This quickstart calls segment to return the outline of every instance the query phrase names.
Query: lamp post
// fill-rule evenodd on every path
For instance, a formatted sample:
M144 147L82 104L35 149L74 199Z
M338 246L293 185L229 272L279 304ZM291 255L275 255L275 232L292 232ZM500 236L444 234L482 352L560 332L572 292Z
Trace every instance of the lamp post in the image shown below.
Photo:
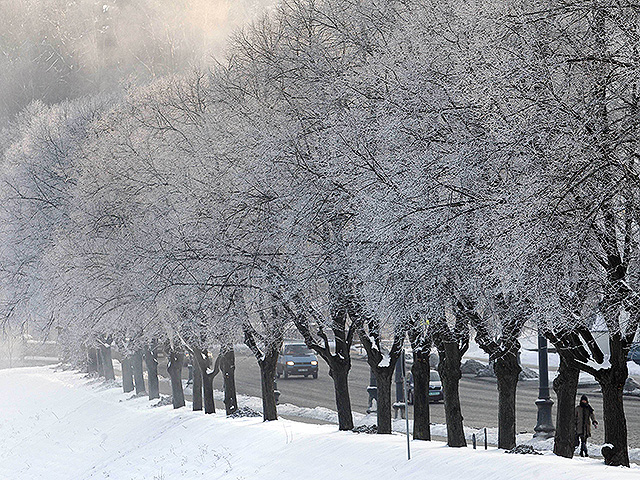
M538 335L538 352L539 374L539 391L538 398L535 403L538 409L537 416L537 423L534 429L535 431L534 437L539 438L549 438L553 436L555 431L552 418L552 406L554 402L551 400L550 393L548 375L548 347L546 337L539 332Z
M367 391L369 395L367 413L373 413L377 412L377 383L375 375L373 369L370 369L370 383L368 387L367 386Z

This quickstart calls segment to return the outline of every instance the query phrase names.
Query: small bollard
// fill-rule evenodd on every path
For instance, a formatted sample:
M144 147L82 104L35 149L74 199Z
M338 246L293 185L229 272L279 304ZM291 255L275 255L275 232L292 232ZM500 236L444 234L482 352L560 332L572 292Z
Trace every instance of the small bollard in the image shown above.
M476 448L476 435L475 432L472 436L472 441L474 451Z
M484 429L484 449L487 450L488 448L487 430L486 426Z

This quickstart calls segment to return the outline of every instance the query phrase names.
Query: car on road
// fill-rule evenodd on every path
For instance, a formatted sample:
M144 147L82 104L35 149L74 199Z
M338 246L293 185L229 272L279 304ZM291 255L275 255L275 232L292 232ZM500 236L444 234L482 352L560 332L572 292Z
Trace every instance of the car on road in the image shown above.
M318 377L318 361L316 355L303 343L291 343L283 345L282 350L277 362L276 369L276 374L279 379L282 375L286 379L293 375L300 375L306 377L311 376L316 380Z
M430 370L429 393L429 402L432 403L443 401L443 396L442 385L440 377L438 372L434 370ZM410 371L408 377L407 394L407 398L408 404L413 404L414 396L414 386L413 377Z

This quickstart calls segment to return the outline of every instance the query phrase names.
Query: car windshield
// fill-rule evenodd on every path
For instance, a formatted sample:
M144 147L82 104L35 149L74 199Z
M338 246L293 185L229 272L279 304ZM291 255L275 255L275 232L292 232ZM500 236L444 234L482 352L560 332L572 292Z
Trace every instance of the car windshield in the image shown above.
M430 381L440 381L440 377L438 372L432 370L430 373Z
M308 356L312 355L312 351L305 345L286 345L284 351L284 355L301 356Z

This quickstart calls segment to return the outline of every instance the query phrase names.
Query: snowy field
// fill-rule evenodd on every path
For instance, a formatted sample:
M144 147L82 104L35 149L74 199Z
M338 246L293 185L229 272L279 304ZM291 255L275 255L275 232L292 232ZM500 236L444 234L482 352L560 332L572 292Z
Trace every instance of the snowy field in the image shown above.
M153 408L146 398L129 399L132 394L124 394L117 388L72 372L56 372L48 367L0 370L0 480L137 479L161 480L186 479L329 479L420 478L426 476L441 479L485 478L500 480L551 478L556 479L640 479L640 468L607 467L595 459L562 459L549 454L541 456L509 455L497 450L450 449L440 442L412 442L413 458L407 462L405 438L400 435L380 436L339 432L334 425L313 425L284 420L264 424L260 418L228 419L221 414L208 416L185 409L174 411L170 406Z

